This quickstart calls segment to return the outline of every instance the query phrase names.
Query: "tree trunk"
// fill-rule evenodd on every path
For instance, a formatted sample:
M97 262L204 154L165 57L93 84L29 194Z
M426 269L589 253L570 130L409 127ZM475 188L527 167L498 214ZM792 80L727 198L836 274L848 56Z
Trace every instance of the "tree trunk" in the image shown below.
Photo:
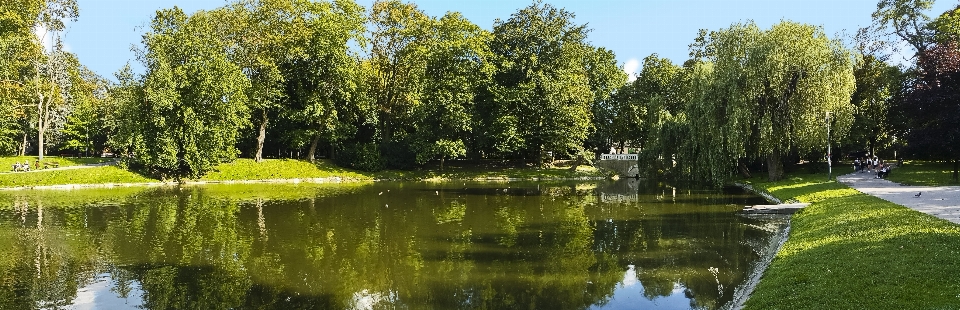
M315 161L315 153L319 140L319 135L314 135L307 155L307 159L312 163L316 162Z
M42 162L44 159L44 126L42 118L44 118L41 116L39 121L38 122L38 161Z
M27 146L27 134L26 129L23 134L22 144L21 144L18 155L21 156L25 156L25 154Z
M781 180L783 176L783 166L781 158L781 152L779 149L775 148L772 152L768 154L767 158L768 174L768 181L772 181L770 182Z
M957 178L960 177L960 160L955 159L954 161L953 170L953 179L955 183L960 182L960 179Z
M441 157L440 160L440 171L443 171L444 163L444 157Z
M44 149L44 138L45 120L46 116L44 112L45 100L46 99L41 90L37 92L38 99L37 105L38 109L37 117L38 145L38 161L43 161Z
M740 172L743 177L748 179L752 176L749 169L746 164L746 158L739 158L738 161L738 167Z
M262 155L265 139L265 135L266 127L268 123L267 112L265 108L262 113L262 121L259 128L259 133L257 139L257 147L254 159L258 163L263 161Z

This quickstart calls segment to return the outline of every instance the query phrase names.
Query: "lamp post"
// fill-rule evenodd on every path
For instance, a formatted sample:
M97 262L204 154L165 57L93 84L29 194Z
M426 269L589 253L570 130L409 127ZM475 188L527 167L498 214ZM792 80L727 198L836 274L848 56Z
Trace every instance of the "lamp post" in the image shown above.
M832 179L832 159L830 139L830 111L826 112L826 117L825 122L826 120L827 139L826 144L827 142L827 152L828 174L828 181Z

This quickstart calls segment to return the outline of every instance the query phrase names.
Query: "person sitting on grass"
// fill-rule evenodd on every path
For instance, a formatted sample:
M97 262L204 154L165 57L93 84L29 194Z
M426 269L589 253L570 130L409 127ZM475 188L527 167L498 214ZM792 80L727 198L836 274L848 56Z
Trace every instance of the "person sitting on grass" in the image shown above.
M13 171L15 172L19 172L21 169L21 164L19 162L15 162L13 165Z
M27 161L25 160L22 167L23 171L27 172L31 170L30 169L29 161Z

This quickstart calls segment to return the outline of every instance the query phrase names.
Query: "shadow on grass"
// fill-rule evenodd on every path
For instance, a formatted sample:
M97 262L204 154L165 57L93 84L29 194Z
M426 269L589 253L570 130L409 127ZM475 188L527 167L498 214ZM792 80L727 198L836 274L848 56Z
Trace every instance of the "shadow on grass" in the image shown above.
M888 180L902 184L909 185L932 186L943 186L960 185L953 180L953 164L948 162L909 161L906 161L902 166L895 169L887 178Z

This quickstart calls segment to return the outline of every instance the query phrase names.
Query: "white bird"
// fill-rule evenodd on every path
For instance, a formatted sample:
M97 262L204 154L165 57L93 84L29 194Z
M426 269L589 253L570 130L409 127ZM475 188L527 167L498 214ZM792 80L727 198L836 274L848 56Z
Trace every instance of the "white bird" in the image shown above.
M382 190L381 193L380 191L378 195L382 195L383 194Z
M435 191L435 194L438 195L439 195L439 191Z

